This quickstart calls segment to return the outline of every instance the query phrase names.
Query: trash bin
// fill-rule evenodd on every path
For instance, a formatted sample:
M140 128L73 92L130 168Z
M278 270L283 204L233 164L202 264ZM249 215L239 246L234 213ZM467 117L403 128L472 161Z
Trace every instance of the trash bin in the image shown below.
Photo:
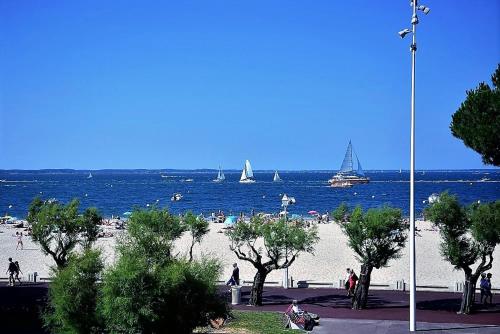
M231 287L232 300L231 304L233 305L237 305L241 303L241 286L239 286L235 285Z

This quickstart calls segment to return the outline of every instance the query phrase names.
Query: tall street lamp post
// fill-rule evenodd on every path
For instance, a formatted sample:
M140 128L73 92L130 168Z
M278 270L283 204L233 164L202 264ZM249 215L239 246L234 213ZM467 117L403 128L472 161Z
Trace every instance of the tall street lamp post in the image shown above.
M410 263L410 315L409 328L410 332L416 332L416 301L415 297L416 293L416 267L415 244L415 227L414 192L415 152L415 77L416 55L417 46L416 41L416 27L419 22L417 14L417 10L421 11L425 14L429 13L430 9L425 6L416 4L418 0L411 0L411 4L413 13L411 21L412 29L405 29L399 32L400 37L404 38L407 34L412 33L412 42L410 49L412 57L411 108L411 125L410 148L410 225L409 229Z

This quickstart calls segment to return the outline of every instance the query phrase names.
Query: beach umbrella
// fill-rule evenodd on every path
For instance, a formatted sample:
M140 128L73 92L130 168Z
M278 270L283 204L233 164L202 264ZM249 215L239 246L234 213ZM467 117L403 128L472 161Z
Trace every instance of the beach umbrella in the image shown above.
M226 218L224 222L225 227L231 227L235 225L237 221L237 217L235 216L230 216L226 217Z
M313 215L318 215L318 212L314 210L312 210L308 212L308 214Z
M235 216L230 216L226 217L226 218L224 222L225 227L231 227L235 225L237 221L237 217Z

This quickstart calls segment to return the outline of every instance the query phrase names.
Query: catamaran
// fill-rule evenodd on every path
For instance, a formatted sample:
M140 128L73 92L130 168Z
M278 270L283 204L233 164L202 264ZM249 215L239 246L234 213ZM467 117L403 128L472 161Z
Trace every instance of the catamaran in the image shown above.
M239 183L255 183L255 180L253 176L253 173L249 160L246 160L240 179Z
M281 182L282 180L279 176L277 170L276 170L273 178L273 182Z
M214 182L223 182L225 180L225 176L222 170L221 166L219 166L219 170L218 173L217 178L212 181Z
M358 168L354 169L353 156L353 150L352 145L350 140L349 142L346 153L339 172L336 174L328 181L332 187L350 187L355 184L369 183L370 179L366 177L360 163L358 157L354 151L355 159Z

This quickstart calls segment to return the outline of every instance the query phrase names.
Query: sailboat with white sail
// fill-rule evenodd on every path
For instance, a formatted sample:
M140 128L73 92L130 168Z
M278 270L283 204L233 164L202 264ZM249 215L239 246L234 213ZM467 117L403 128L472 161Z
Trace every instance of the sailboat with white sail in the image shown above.
M279 175L276 169L273 179L273 182L282 182L282 180Z
M225 180L225 176L222 170L221 166L219 166L219 170L218 173L217 178L212 181L214 182L223 182Z
M87 179L89 179L93 177L91 172L89 172L89 176L88 174Z
M332 187L350 187L357 184L369 183L370 179L366 177L364 172L359 161L359 159L353 149L351 141L349 142L346 153L339 172L336 174L328 181ZM355 166L354 162L356 162L357 168L354 168ZM355 160L353 160L353 153L355 157Z
M255 181L251 165L248 159L247 161L246 159L245 163L240 179L239 183L254 183L257 181Z

